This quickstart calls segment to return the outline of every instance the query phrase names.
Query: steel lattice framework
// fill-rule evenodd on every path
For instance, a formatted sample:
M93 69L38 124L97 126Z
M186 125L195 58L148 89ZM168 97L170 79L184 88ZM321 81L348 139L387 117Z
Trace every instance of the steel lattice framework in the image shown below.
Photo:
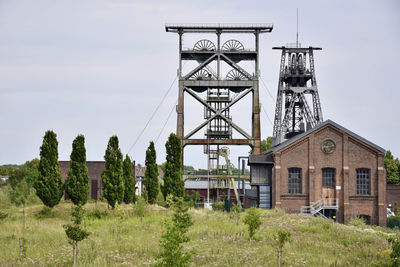
M272 48L282 50L279 80L274 123L273 135L275 139L275 144L279 144L285 140L314 127L323 122L323 118L316 79L314 64L314 50L321 50L321 48L315 47L301 48L298 44L294 45L289 45L285 46ZM312 108L308 103L305 95L311 95ZM281 115L284 110L284 116ZM283 102L285 103L283 108Z
M260 113L258 77L259 55L259 34L267 32L272 32L273 24L165 24L166 32L178 33L179 37L179 90L177 110L177 134L181 139L183 149L187 145L204 145L204 152L209 155L209 159L218 160L219 145L247 145L253 148L253 153L260 154ZM250 93L252 94L252 132L248 133L232 120L230 113L231 107ZM201 103L204 107L204 121L188 133L184 132L184 95L189 95ZM192 33L198 34L211 33L216 34L216 44L206 39L201 39L194 44L193 48L183 50L182 45L183 34ZM221 37L224 33L237 34L253 34L255 38L255 49L245 49L241 41L230 39L221 44ZM185 59L197 62L198 66L186 73L182 74L182 63ZM238 65L239 61L254 61L255 70L247 70ZM226 63L233 69L226 74L221 73L221 62ZM206 128L204 139L192 137L204 127ZM236 130L242 137L236 139L232 137L232 129ZM206 98L200 96L202 92L207 92ZM235 98L230 97L232 93L238 94ZM211 63L216 66L216 70L210 67Z

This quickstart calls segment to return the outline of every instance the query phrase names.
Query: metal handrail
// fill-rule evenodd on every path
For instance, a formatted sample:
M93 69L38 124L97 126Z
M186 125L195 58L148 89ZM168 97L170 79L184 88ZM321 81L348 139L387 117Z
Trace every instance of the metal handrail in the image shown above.
M326 207L333 207L338 208L339 204L338 203L338 199L336 198L326 198L324 199L320 199L315 202L311 203L311 205L309 206L301 206L300 211L301 213L305 214L309 214L313 216L317 216L326 218L320 211L324 209Z

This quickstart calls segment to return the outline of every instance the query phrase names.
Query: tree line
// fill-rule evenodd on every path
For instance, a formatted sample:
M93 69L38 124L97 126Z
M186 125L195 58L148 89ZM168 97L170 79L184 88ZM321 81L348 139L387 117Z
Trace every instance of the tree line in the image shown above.
M15 192L20 188L24 188L30 192L20 192L20 195L27 196L33 190L46 207L52 208L59 203L65 191L68 196L75 205L85 205L89 198L90 187L88 170L86 162L85 136L79 135L72 141L72 151L70 155L70 165L65 183L62 181L58 158L58 143L56 133L50 130L45 133L40 150L40 158L29 161L19 167L0 167L0 175L9 175L8 183ZM179 197L184 197L184 183L182 177L181 146L179 137L171 132L166 144L166 161L162 167L164 172L163 183L159 180L158 166L156 160L156 151L152 141L146 151L146 157L145 164L146 168L144 182L145 188L143 194L147 202L153 204L162 198L166 199L168 195ZM128 155L123 156L119 144L118 136L110 136L104 156L105 168L101 175L103 187L101 196L113 209L117 203L130 203L135 201L135 190L136 180L133 173L132 161Z

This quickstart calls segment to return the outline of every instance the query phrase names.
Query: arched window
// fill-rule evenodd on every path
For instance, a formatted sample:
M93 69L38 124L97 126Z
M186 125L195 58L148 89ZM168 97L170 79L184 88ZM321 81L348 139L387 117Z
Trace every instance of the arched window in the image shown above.
M289 168L288 171L288 193L291 194L301 194L302 192L302 185L301 172L301 168Z
M323 168L322 171L322 186L325 187L335 187L335 169L333 168Z
M357 195L370 195L370 170L368 169L357 169L356 172L356 191Z

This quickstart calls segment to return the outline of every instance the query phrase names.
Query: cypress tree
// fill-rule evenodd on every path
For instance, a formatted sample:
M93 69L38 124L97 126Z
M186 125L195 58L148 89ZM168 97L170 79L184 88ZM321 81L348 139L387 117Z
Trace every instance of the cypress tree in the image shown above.
M45 134L42 145L40 149L39 175L33 186L36 190L37 196L41 199L44 204L50 208L51 208L58 204L63 194L64 185L61 179L61 175L58 160L58 143L55 132L49 130Z
M184 182L182 178L182 174L181 169L182 165L181 158L181 142L179 137L175 134L171 133L165 145L166 149L166 160L164 178L164 185L162 188L163 194L165 198L170 194L176 197L184 197Z
M151 141L149 146L146 152L145 166L146 166L144 182L148 198L148 202L151 204L154 204L157 197L159 191L158 176L159 175L158 171L158 167L156 161L156 153L153 140Z
M119 147L118 137L114 135L115 136L110 137L104 158L105 160L105 169L101 175L103 186L103 195L106 200L110 206L114 209L116 202L121 203L124 197L124 188L122 160L123 157Z
M75 205L85 205L88 199L89 195L89 178L88 169L86 165L86 158L85 139L83 135L78 135L73 142L72 147L72 151L70 157L70 167L68 171L68 177L65 183L67 193Z
M123 163L123 168L124 186L125 184L124 193L124 202L127 203L131 203L134 199L135 190L136 180L133 174L132 165L131 159L127 154Z

